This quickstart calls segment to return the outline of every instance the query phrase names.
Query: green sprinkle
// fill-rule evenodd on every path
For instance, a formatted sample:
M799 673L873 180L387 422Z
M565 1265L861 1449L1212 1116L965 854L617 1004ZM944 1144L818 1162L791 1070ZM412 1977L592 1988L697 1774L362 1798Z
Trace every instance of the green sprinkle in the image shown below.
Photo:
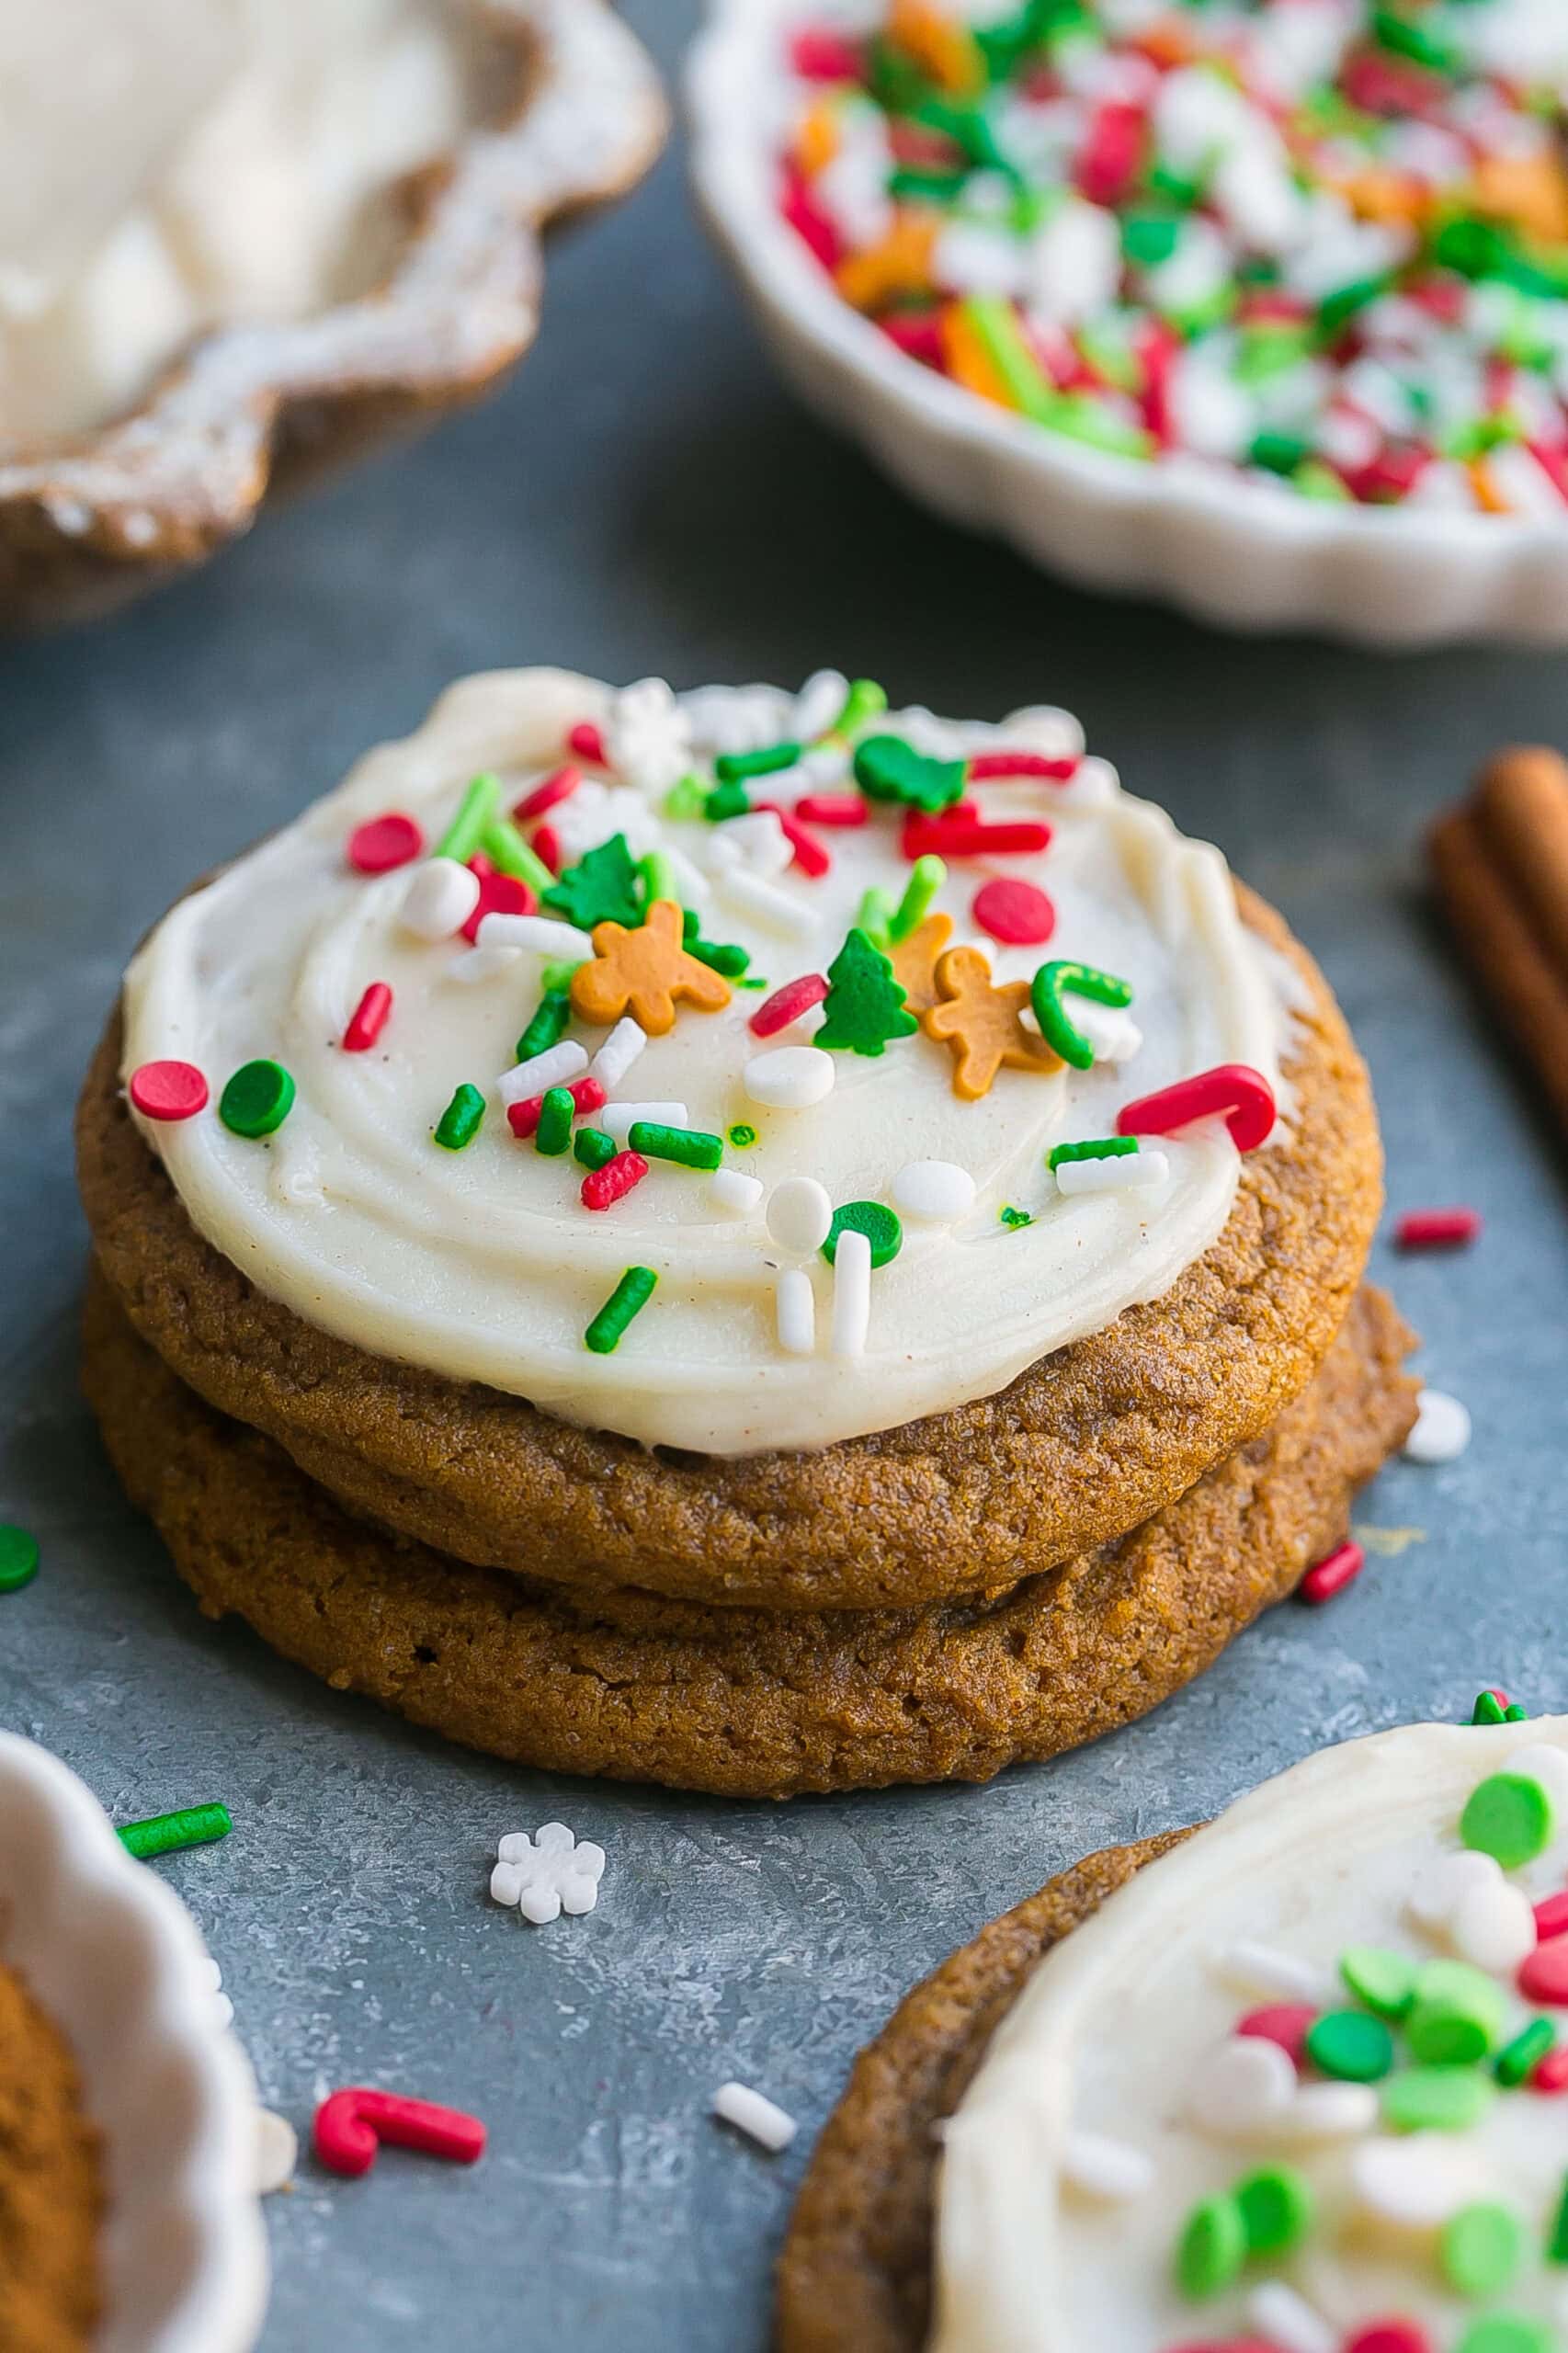
M501 787L499 777L487 771L475 777L467 788L453 821L437 845L434 855L451 858L464 865L481 846L482 836L497 812Z
M873 887L864 892L858 911L856 926L880 948L890 940L892 925L896 911L891 894L883 889Z
M663 805L665 813L675 821L687 821L701 818L710 789L702 779L693 772L680 778L665 795Z
M1249 452L1249 460L1254 466L1286 476L1292 475L1310 454L1310 445L1302 437L1278 430L1266 430L1256 436Z
M1488 1777L1478 1785L1465 1806L1460 1827L1464 1847L1492 1855L1505 1870L1513 1870L1537 1858L1551 1842L1554 1832L1553 1807L1543 1785L1525 1775L1504 1772Z
M696 914L688 909L683 913L683 945L688 954L733 981L739 981L750 963L750 951L736 944L709 942L699 938L699 923Z
M835 1211L827 1236L822 1245L822 1255L830 1266L835 1263L840 1234L846 1230L854 1230L865 1234L870 1245L871 1267L879 1268L892 1261L902 1248L903 1228L895 1211L881 1203L864 1199L846 1202Z
M639 892L640 876L622 834L618 834L585 853L580 860L550 881L542 895L546 907L589 934L602 921L616 921L628 929L641 926L644 913Z
M601 1355L613 1353L630 1324L646 1303L657 1284L656 1272L644 1267L633 1266L623 1273L613 1292L587 1326L584 1343L589 1350Z
M40 1550L37 1540L28 1530L16 1524L0 1524L0 1593L16 1591L29 1583L38 1573L40 1563Z
M829 735L846 736L854 734L868 722L887 710L888 699L885 689L874 680L863 678L850 682L846 700L828 732Z
M290 1073L277 1061L259 1059L243 1064L228 1080L218 1105L221 1120L233 1132L256 1140L274 1132L287 1118L295 1099L295 1083Z
M1128 212L1121 222L1122 249L1127 260L1136 267L1153 268L1169 259L1176 246L1181 227L1178 214L1163 212Z
M613 1138L598 1129L579 1127L574 1136L573 1146L574 1156L580 1164L591 1170L597 1170L616 1155L618 1147Z
M1299 466L1291 477L1294 485L1302 495L1324 504L1354 504L1353 494L1339 475L1329 466L1315 459L1311 459Z
M744 1122L740 1122L729 1127L727 1139L732 1147L740 1150L747 1149L757 1142L757 1131L754 1125Z
M1505 2206L1492 2201L1478 2201L1459 2210L1441 2230L1437 2243L1438 2265L1451 2286L1460 2294L1473 2300L1490 2296L1505 2289L1517 2270L1523 2249L1523 2232L1516 2216Z
M1404 2023L1413 2056L1423 2066L1467 2066L1479 2061L1499 2046L1507 2018L1504 1994L1494 1979L1464 1962L1441 1961L1426 1963L1417 1973L1414 2003Z
M1230 2284L1239 2275L1247 2256L1246 2229L1235 2200L1221 2194L1202 2200L1189 2214L1177 2240L1175 2267L1177 2282L1184 2294L1195 2300L1214 2295Z
M1392 8L1380 7L1372 11L1372 32L1377 43L1388 51L1406 58L1440 75L1453 78L1462 68L1457 51Z
M1517 2087L1530 2075L1536 2065L1556 2044L1556 2030L1550 2020L1538 2017L1517 2033L1498 2054L1494 2063L1494 2073L1499 2082L1508 2088Z
M1133 992L1130 983L1113 975L1077 962L1053 960L1040 966L1031 983L1031 1004L1042 1036L1061 1059L1080 1071L1091 1068L1094 1058L1093 1043L1069 1020L1062 998L1070 992L1110 1007L1122 1008L1132 1003Z
M935 855L924 855L915 861L904 892L889 926L889 938L895 942L903 939L920 924L945 883L948 870L944 861Z
M516 1060L521 1063L552 1048L563 1036L571 1017L571 1005L569 994L547 989L528 1023L516 1043Z
M1340 2080L1360 2083L1378 2082L1390 2074L1394 2061L1393 2038L1383 2020L1357 2010L1330 2011L1319 2017L1307 2032L1305 2047L1309 2057L1324 2075Z
M1494 2096L1493 2086L1476 2068L1452 2065L1434 2065L1409 2070L1390 2076L1382 2086L1380 2097L1384 2121L1395 2131L1470 2131L1482 2120Z
M1340 1957L1340 1973L1352 1993L1379 2018L1396 2020L1404 2018L1415 1999L1418 1965L1398 1952L1377 1947L1352 1947Z
M233 1825L226 1806L216 1802L178 1811L127 1824L117 1832L122 1844L133 1858L143 1860L199 1845L215 1842L229 1835Z
M999 1222L1009 1229L1017 1230L1031 1225L1033 1221L1031 1214L1009 1204L1003 1206L999 1211Z
M742 989L758 991L767 989L770 984L767 977L750 974L744 976L731 976L735 978L735 985Z
M1050 381L1027 342L1011 301L1004 297L971 295L958 304L959 314L969 324L1017 411L1040 424L1052 426L1064 404L1063 397Z
M967 775L967 763L961 759L943 760L924 755L901 737L886 733L864 737L856 748L853 765L855 779L863 794L872 801L915 808L933 816L962 797Z
M444 1149L457 1152L470 1143L478 1132L484 1114L485 1097L480 1089L467 1083L459 1086L434 1131L434 1142Z
M631 1123L628 1140L631 1150L650 1158L660 1159L698 1170L711 1171L722 1165L723 1148L722 1141L717 1134L640 1120Z
M666 852L656 849L646 854L639 862L645 906L651 906L662 900L680 904L680 890L672 861Z
M714 761L715 773L722 785L776 773L798 765L803 748L798 742L785 741L770 746L748 752L721 755Z
M1522 2315L1493 2314L1472 2322L1454 2347L1454 2353L1555 2353L1557 2338L1547 2325Z
M1478 1695L1471 1721L1472 1725L1494 1724L1505 1721L1504 1709L1493 1690L1487 1689Z
M949 172L926 171L901 166L889 175L886 192L895 200L945 204L960 196L967 184L968 171Z
M548 961L542 967L540 975L542 989L550 995L569 995L573 978L585 960L569 958Z
M569 1149L575 1108L570 1090L564 1086L551 1086L543 1095L534 1142L536 1150L546 1156L561 1156Z
M1511 1702L1504 1711L1504 1721L1508 1722L1520 1722L1528 1720L1528 1711L1519 1702Z
M702 813L710 822L720 823L749 813L753 803L744 783L737 779L717 783L706 799Z
M499 816L492 819L483 828L480 845L494 865L502 872L525 883L530 889L540 895L554 886L555 878L509 818Z
M1548 2261L1557 2265L1568 2264L1568 2180L1565 2180L1554 2214L1547 2243L1546 2253Z
M1139 1139L1119 1136L1059 1144L1052 1147L1048 1156L1048 1166L1052 1172L1065 1163L1125 1156L1139 1150Z
M853 1051L870 1058L881 1055L888 1042L915 1035L920 1025L906 1009L904 991L894 976L892 965L863 929L855 926L828 969L829 992L824 1006L824 1017L812 1041L820 1050Z
M1321 333L1331 340L1335 339L1358 313L1381 297L1393 283L1391 276L1379 276L1352 282L1333 291L1318 306L1318 322Z
M1308 2184L1293 2168L1278 2165L1259 2169L1237 2184L1233 2193L1243 2224L1249 2256L1280 2255L1297 2244L1311 2229L1313 2217L1313 2202Z

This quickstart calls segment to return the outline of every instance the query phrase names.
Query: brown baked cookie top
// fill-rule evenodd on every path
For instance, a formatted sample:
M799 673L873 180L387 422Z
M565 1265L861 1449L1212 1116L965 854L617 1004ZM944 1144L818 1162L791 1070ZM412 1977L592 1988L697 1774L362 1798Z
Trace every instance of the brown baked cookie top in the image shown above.
M264 1429L354 1509L464 1561L592 1588L634 1584L668 1595L737 1605L795 1608L899 1607L1009 1586L1134 1528L1267 1426L1311 1378L1344 1318L1365 1263L1381 1203L1381 1152L1368 1077L1327 984L1278 915L1238 885L1244 919L1301 983L1294 1051L1284 1058L1290 1116L1277 1142L1244 1159L1236 1202L1220 1238L1164 1295L1039 1363L997 1394L899 1428L812 1451L722 1459L676 1454L559 1421L520 1399L362 1352L270 1300L200 1237L128 1112L119 1085L119 1020L112 1019L85 1086L76 1124L81 1189L104 1273L138 1329L176 1372L222 1411Z
M467 1745L538 1767L754 1796L960 1778L984 1779L1014 1760L1054 1755L1142 1713L1208 1665L1228 1641L1345 1534L1351 1495L1410 1428L1415 1387L1401 1369L1410 1336L1381 1293L1363 1291L1314 1383L1273 1426L1132 1536L1028 1581L999 1601L883 1612L773 1613L676 1601L633 1590L580 1595L463 1565L351 1518L266 1437L206 1407L136 1336L105 1283L95 1278L86 1303L85 1385L126 1489L157 1523L181 1572L210 1615L236 1611L276 1648L341 1688L359 1691Z

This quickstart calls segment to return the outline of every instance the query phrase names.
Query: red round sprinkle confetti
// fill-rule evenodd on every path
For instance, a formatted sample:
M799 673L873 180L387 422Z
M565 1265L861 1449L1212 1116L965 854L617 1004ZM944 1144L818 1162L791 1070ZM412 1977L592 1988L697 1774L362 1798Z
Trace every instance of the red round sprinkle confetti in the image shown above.
M976 925L998 941L1011 945L1040 945L1050 939L1055 926L1055 909L1047 894L1033 884L1017 879L994 878L981 886L972 903L971 915Z
M811 972L787 983L768 996L751 1017L749 1026L754 1034L763 1038L773 1035L801 1017L813 1006L824 1002L828 994L829 984L824 976Z
M1218 1065L1127 1105L1119 1116L1116 1131L1121 1134L1172 1134L1202 1118L1222 1113L1238 1152L1248 1153L1262 1144L1273 1130L1277 1107L1271 1087L1262 1074L1246 1064Z
M528 915L538 912L538 897L521 879L500 872L487 857L481 852L469 861L470 869L481 881L480 899L460 929L463 938L475 942L481 923L488 915L498 914Z
M507 1106L507 1119L512 1133L520 1140L527 1140L536 1133L542 1112L544 1097L542 1094ZM571 1096L575 1115L587 1116L602 1108L607 1099L606 1091L601 1082L590 1075L585 1075L572 1084L567 1090Z
M649 1163L641 1154L624 1149L599 1168L585 1176L581 1188L581 1199L588 1210L606 1210L625 1197L649 1172Z
M1364 1567L1363 1549L1352 1540L1346 1540L1308 1571L1302 1578L1297 1590L1301 1599L1310 1604L1323 1604L1357 1579Z
M128 1089L132 1107L145 1117L162 1122L177 1122L193 1117L206 1108L210 1091L203 1074L192 1064L177 1060L153 1061L141 1066L131 1074Z
M1568 2006L1568 1933L1543 1940L1525 1960L1517 1972L1517 1986L1526 1998L1552 2006Z
M551 824L544 824L538 826L530 843L535 854L552 874L559 874L562 868L563 853L559 835Z
M314 2151L321 2163L338 2174L356 2177L369 2172L383 2142L465 2164L474 2163L483 2152L487 2131L482 2121L465 2113L418 2099L361 2087L349 2087L333 2094L317 2109L313 2129Z
M415 820L402 813L391 813L359 825L348 838L347 860L358 870L368 875L390 871L420 857L426 844L423 831Z
M541 816L573 794L583 782L581 770L568 764L545 779L514 806L512 814L516 822L526 823Z
M793 851L793 862L812 879L819 879L830 870L832 860L828 850L797 822L794 816L774 802L761 801L753 804L755 810L771 812L776 817Z
M794 814L803 822L831 828L862 827L869 820L869 804L862 799L854 795L805 795L796 801Z
M1311 2005L1281 2003L1265 2006L1246 2014L1233 2029L1238 2036L1272 2041L1286 2052L1300 2070L1305 2063L1305 2039L1319 2012Z
M1410 1250L1461 1246L1472 1241L1481 1230L1482 1220L1479 1212L1466 1207L1405 1212L1396 1222L1395 1238L1398 1247Z
M1558 2095L1568 2089L1568 2044L1562 2044L1543 2055L1528 2079L1533 2089L1545 2095Z
M374 1044L385 1024L392 1006L392 991L387 983L376 981L367 987L345 1031L342 1045L345 1051L365 1051Z
M606 749L601 730L596 722L583 722L573 727L566 739L567 749L576 757L597 767L608 767Z
M973 756L967 763L967 778L974 782L1017 779L1040 779L1061 783L1072 780L1081 762L1075 757L1056 758L1025 752L999 751Z
M790 42L790 63L795 74L805 81L854 82L860 80L865 63L862 48L833 28L804 28L793 33Z
M1417 2323L1404 2319L1393 2318L1376 2321L1356 2332L1346 2343L1344 2353L1432 2353L1431 2342L1426 2333Z
M1539 1939L1544 1940L1568 1933L1568 1890L1542 1900L1533 1908Z
M1033 855L1045 851L1051 839L1051 828L1042 823L988 824L974 816L953 810L935 818L912 818L904 824L901 844L903 856L911 860L926 854L955 858L1002 855Z

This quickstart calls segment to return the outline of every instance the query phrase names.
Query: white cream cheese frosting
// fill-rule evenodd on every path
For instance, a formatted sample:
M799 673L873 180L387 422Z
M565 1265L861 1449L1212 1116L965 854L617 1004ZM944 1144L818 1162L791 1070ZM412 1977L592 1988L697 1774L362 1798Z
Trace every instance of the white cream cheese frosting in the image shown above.
M797 699L773 688L708 689L676 699L653 681L620 693L566 673L533 670L473 677L449 691L416 734L370 752L338 790L169 914L127 975L124 1072L166 1058L197 1065L212 1089L256 1056L285 1064L298 1089L284 1125L264 1141L233 1134L216 1114L141 1124L200 1233L274 1299L364 1349L526 1397L551 1413L640 1439L722 1454L822 1446L990 1395L1046 1354L1165 1290L1220 1233L1235 1197L1240 1154L1219 1120L1161 1139L1140 1187L1069 1193L1046 1170L1053 1143L1109 1136L1123 1104L1217 1064L1244 1063L1273 1079L1289 1006L1279 975L1240 921L1224 860L1121 789L1062 712L1033 709L994 726L954 726L923 711L884 714L865 725L946 756L1009 748L1056 758L1068 779L970 786L982 820L1049 824L1044 854L954 858L936 904L1005 982L1028 978L1045 957L1082 960L1132 984L1129 1013L1081 1006L1099 1053L1093 1068L1004 1069L978 1101L955 1094L953 1055L924 1034L894 1040L879 1057L810 1049L820 1011L764 1040L747 1027L767 992L740 986L718 1013L684 1005L584 1122L625 1137L632 1103L677 1106L689 1125L725 1140L721 1176L661 1163L611 1211L585 1210L576 1160L547 1157L509 1131L499 1087L559 946L510 948L492 917L479 947L415 937L402 916L434 861L368 878L345 855L354 829L391 811L414 818L432 849L477 771L498 773L506 809L560 767L574 726L602 729L608 764L547 815L566 861L620 833L635 857L664 849L707 940L741 945L769 988L829 969L869 889L903 890L898 809L872 806L866 824L820 832L832 870L781 870L776 821L668 814L668 789L720 752L821 737L794 773L754 780L754 801L846 790L850 746L825 734L845 682L817 679ZM836 1353L834 1271L778 1188L805 1177L831 1200L903 1204L903 1248L871 1274L863 1349ZM1050 945L1003 947L974 920L976 890L995 873L1033 879L1056 909ZM611 1355L585 1347L587 1322L632 1265L657 1275L654 1296ZM460 1083L486 1097L483 1126L465 1150L438 1149L431 1131ZM361 995L375 981L391 987L393 1009L371 1051L347 1053L340 1043ZM566 1038L596 1057L608 1032L574 1018ZM783 1049L797 1058L760 1084L747 1065ZM799 1088L830 1090L792 1108L756 1098Z
M1568 2177L1568 2103L1561 2093L1497 2081L1496 2053L1534 2018L1563 2018L1528 1974L1538 1935L1531 1906L1562 1892L1568 1872L1568 1718L1475 1725L1419 1725L1332 1747L1268 1782L1130 1881L1047 1955L1011 2009L943 2138L931 2353L1153 2353L1233 2343L1338 2353L1374 2322L1399 2319L1419 2334L1375 2342L1461 2353L1471 2345L1542 2353L1568 2342L1568 2265L1550 2255ZM1329 2082L1235 2028L1256 2006L1292 2001L1313 2014L1361 2007L1341 1973L1341 1956L1367 1947L1421 1969L1456 1959L1491 1982L1497 2022L1490 2051L1468 2071L1484 2079L1467 2128L1402 2130L1390 2117L1415 2061L1397 2018L1392 2071L1369 2083ZM1205 2297L1179 2288L1174 2254L1193 2208L1256 2169L1284 2165L1307 2186L1313 2212L1297 2245ZM1540 1791L1544 1845L1527 1862L1479 1852L1467 1807L1483 1781L1521 1776ZM1460 2289L1450 2272L1465 2233L1506 2238L1512 2221L1518 2256L1505 2276ZM1517 2332L1488 2338L1482 2325L1506 2314ZM1454 2222L1489 2208L1485 2224Z

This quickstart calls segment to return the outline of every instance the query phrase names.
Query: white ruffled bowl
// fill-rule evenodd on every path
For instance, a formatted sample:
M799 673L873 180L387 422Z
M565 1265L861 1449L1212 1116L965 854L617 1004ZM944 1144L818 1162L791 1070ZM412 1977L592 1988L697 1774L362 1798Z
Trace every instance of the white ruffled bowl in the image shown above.
M785 375L808 404L856 437L903 487L955 521L996 530L1045 566L1097 589L1165 596L1209 620L1243 630L1321 629L1378 645L1413 647L1472 637L1568 644L1568 519L1330 506L1181 457L1153 463L1102 454L1007 414L907 358L842 299L776 205L788 32L811 13L801 0L710 0L710 22L691 53L687 79L695 193Z
M258 2336L268 2286L266 2243L255 2190L256 2095L247 2061L219 2017L208 1955L186 1909L150 1868L130 1858L93 1796L59 1761L29 1742L0 1732L0 1961L14 1967L70 2042L80 2068L85 2109L103 2137L108 2200L101 2244L105 2310L94 2353L247 2353Z

